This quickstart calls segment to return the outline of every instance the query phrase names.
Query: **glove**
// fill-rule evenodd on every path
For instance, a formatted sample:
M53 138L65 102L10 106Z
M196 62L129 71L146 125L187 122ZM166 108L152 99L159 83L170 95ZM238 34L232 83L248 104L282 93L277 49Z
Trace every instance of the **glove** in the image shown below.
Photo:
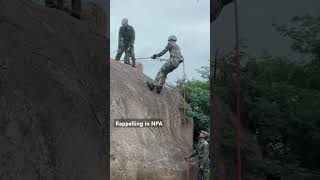
M157 58L157 54L155 54L150 58L155 59Z

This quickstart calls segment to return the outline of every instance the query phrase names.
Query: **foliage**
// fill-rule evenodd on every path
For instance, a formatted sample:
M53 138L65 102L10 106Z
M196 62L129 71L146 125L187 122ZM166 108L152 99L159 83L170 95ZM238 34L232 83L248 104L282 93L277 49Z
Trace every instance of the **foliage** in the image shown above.
M304 174L309 174L308 177L313 177L320 174L320 163L319 165L320 153L320 111L320 18L307 16L293 18L290 25L284 26L274 25L282 35L293 39L292 49L297 52L308 55L312 58L311 61L306 56L303 64L294 62L282 57L265 56L259 57L251 57L243 51L241 58L241 107L242 123L251 133L256 135L258 142L263 154L264 161L260 164L254 165L258 168L264 167L263 171L269 179L282 178L303 179ZM218 65L217 78L215 84L215 93L222 97L235 113L235 65L232 52L219 58ZM251 171L255 171L253 165Z
M190 118L194 120L194 137L197 137L200 130L205 130L209 132L210 128L209 127L210 103L209 102L210 97L209 76L209 67L204 67L199 70L198 71L204 79L205 80L188 80L184 81L183 79L178 80L176 88L178 89L180 93L184 96L184 90L186 94L186 100L188 103L190 108L189 109L187 115Z
M320 17L314 17L308 14L307 15L300 17L297 16L293 17L288 25L274 25L276 28L283 36L291 38L294 42L292 44L291 48L295 51L306 54L310 54L313 55L318 62L319 64L320 52Z

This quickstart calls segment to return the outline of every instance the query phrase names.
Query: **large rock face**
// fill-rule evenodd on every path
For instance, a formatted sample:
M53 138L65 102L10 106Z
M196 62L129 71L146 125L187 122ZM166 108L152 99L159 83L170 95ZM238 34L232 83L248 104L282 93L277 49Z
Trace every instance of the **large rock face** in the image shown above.
M147 78L140 70L113 60L110 63L111 71L110 79L111 95L111 152L111 179L118 180L186 180L187 169L184 159L187 150L190 150L192 143L193 126L191 122L184 120L182 99L178 92L166 86L160 95L150 91L146 85ZM129 119L152 119L150 118L162 119L165 127L123 128L113 126L114 119Z
M105 59L107 41L105 37L94 35L86 23L73 18L64 12L37 5L28 0L14 0L6 1L0 0L0 179L7 180L61 180L65 179L76 180L105 180L109 178L106 173L107 169L106 158L106 137L103 130L106 119L108 101L107 94L107 67Z

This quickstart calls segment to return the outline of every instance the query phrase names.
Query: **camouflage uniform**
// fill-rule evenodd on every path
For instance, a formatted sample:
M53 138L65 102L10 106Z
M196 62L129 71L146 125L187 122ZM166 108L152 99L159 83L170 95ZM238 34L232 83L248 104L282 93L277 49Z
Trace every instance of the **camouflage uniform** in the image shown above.
M197 180L209 180L209 172L210 168L209 163L210 165L209 154L209 146L208 142L204 139L202 139L197 146L196 150L189 156L189 158L193 157L197 155L198 157L199 163L199 167L197 175Z
M126 64L130 64L129 60L130 56L132 60L132 65L135 66L135 60L134 47L135 35L135 31L133 27L129 25L125 25L127 26L121 26L119 30L118 45L118 51L116 56L115 59L119 61L123 53L124 52L125 52L124 63Z
M162 66L158 72L154 81L148 81L148 85L151 90L155 87L156 87L159 94L166 80L168 74L177 68L182 61L183 63L183 56L181 55L181 51L179 46L177 45L175 41L169 41L165 49L159 53L154 55L155 57L159 57L163 56L168 50L170 53L170 59Z

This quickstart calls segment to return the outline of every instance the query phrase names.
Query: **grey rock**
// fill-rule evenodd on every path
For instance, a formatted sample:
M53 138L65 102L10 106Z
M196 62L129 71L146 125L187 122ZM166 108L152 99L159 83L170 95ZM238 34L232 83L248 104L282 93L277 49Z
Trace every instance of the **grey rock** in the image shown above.
M111 110L110 114L111 118L111 152L112 156L111 160L111 179L124 180L186 180L186 171L184 158L188 149L191 152L193 129L193 122L184 120L183 109L180 108L182 102L182 98L176 90L164 87L161 94L157 94L148 90L147 83L148 77L139 70L126 65L118 61L111 60L110 65L111 71L110 75L111 99ZM162 119L164 123L164 127L126 128L115 127L112 125L115 119L128 119ZM194 171L190 165L190 177Z
M107 166L105 125L107 121L106 117L108 100L106 92L107 82L107 66L105 62L106 40L103 36L97 36L91 32L87 23L78 20L59 10L40 6L27 0L12 0L8 1L0 1L0 58L9 57L7 70L0 70L0 179L9 180L47 180L68 179L73 180L108 179L106 172ZM95 54L94 58L90 57L90 53Z

